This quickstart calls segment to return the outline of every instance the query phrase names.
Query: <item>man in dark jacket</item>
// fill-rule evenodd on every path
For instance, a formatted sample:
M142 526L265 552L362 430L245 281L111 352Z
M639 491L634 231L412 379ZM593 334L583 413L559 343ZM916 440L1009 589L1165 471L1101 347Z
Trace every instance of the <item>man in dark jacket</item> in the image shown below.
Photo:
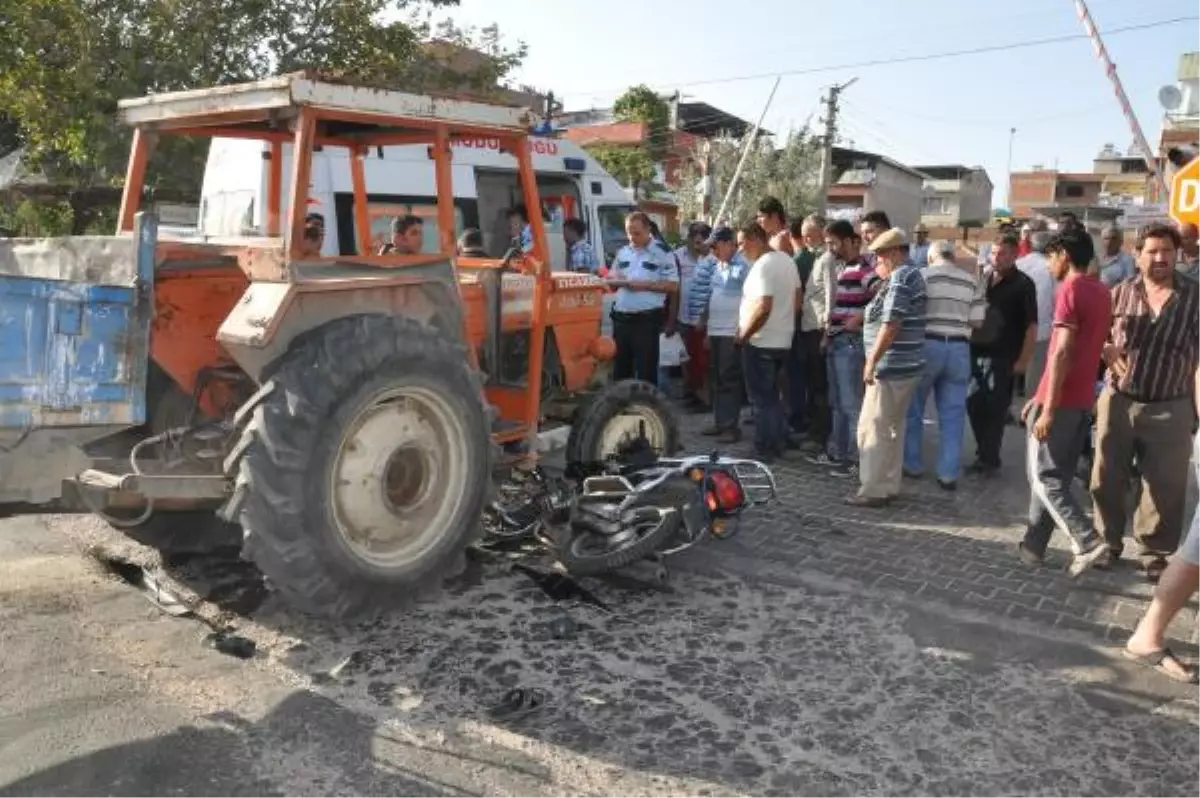
M971 344L972 366L972 384L967 402L967 411L977 444L977 461L967 470L983 476L992 475L999 470L1001 445L1012 399L1014 376L1025 373L1032 359L1037 340L1038 316L1036 288L1032 280L1015 267L1020 237L1014 232L1006 232L992 247L993 268L986 278L988 308L983 325L972 334Z

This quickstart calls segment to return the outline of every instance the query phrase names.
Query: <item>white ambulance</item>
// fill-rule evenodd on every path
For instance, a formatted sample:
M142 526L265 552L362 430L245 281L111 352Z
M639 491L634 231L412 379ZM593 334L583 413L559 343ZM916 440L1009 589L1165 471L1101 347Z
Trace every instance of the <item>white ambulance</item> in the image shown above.
M590 244L606 265L625 242L624 218L635 207L620 184L578 145L565 140L532 137L528 139L545 216L552 268L559 271L567 268L562 222L575 217L586 222ZM199 215L199 234L206 236L265 235L269 145L259 141L215 138L211 144L203 182ZM501 153L495 139L471 139L454 142L453 174L456 237L472 226L483 233L485 249L494 257L501 257L511 240L506 211L522 202L514 156ZM375 147L364 160L374 251L389 238L392 219L410 213L424 218L425 251L436 252L438 237L434 166L425 145ZM325 255L354 254L357 239L348 151L342 147L328 147L314 153L309 211L323 214L326 221ZM283 175L290 174L290 144L284 147Z

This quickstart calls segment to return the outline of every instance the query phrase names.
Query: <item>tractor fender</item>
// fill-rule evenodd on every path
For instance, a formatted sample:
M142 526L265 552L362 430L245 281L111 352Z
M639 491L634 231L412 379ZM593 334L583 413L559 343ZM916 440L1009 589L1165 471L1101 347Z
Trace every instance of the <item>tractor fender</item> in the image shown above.
M461 343L464 339L462 304L449 262L387 270L349 267L326 268L321 277L306 279L298 272L292 282L257 282L249 285L240 300L219 328L217 339L241 368L260 384L264 381L268 367L282 356L298 336L341 318L357 315L402 316L437 327L447 339Z

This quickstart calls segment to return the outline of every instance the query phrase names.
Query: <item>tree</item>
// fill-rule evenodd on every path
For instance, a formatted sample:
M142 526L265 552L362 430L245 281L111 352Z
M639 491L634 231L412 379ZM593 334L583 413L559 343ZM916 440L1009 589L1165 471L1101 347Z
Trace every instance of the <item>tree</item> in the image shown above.
M643 196L642 188L649 189L655 176L655 165L648 152L643 148L635 146L597 145L587 149L601 166L623 185L632 189L635 202Z
M759 135L751 145L742 173L726 208L724 218L731 223L737 224L753 220L762 197L775 196L781 201L791 217L807 215L818 206L821 150L820 140L805 128L788 134L782 146L777 147L772 137ZM730 185L746 142L744 138L720 138L701 143L682 168L677 196L682 218L699 218L703 217L702 166L707 156L709 165L710 214L715 215Z
M31 157L55 179L79 185L119 185L123 179L130 132L115 122L117 99L153 93L243 82L306 68L323 69L357 81L412 90L459 88L466 82L483 91L495 86L525 56L524 44L506 50L494 25L479 32L431 22L433 10L455 5L457 0L37 0L6 0L0 13L0 108L19 133L4 138L22 142ZM205 143L184 139L165 139L151 166L147 185L198 190L204 162ZM480 44L487 51L479 69L465 76L429 54L423 44L435 27L438 35L456 45Z
M620 182L633 190L635 200L647 195L654 187L656 165L666 157L669 140L669 109L666 103L646 85L639 85L630 88L614 102L613 117L621 122L643 123L646 127L643 143L622 145L599 144L588 147L589 153L611 174Z
M669 148L670 124L670 111L667 103L646 85L640 84L629 89L616 100L613 107L613 115L618 121L642 123L646 125L646 133L645 146L652 161L657 162L663 160Z

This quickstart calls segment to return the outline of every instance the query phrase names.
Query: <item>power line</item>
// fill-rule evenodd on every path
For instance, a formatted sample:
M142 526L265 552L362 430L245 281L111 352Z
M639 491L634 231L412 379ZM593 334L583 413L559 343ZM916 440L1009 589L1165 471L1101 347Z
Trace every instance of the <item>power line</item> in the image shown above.
M899 159L901 152L907 152L920 156L921 160L928 163L936 163L940 160L922 147L904 143L891 137L888 132L890 128L876 119L862 116L857 111L853 114L844 116L842 120L849 125L851 133L858 132L860 136L864 134L884 146L886 152L896 153L892 157ZM905 159L906 164L911 163L912 159Z
M776 71L695 81L651 85L663 87L675 87L709 85L765 79L769 77L806 75L843 70L852 70L872 67L939 60L957 57L1015 50L1089 39L1089 35L1077 33L1045 38L959 50L869 60L865 61ZM1145 23L1112 28L1102 33L1105 37L1200 20L1200 16L1190 15Z
M1068 117L1094 113L1098 111L1112 108L1112 103L1110 99L1080 107L1045 114L1001 120L956 117L952 118L932 116L912 112L911 106L902 106L880 102L872 98L865 101L873 108L902 112L906 119L948 125L956 127L1007 128L1013 125L1024 128L1029 128ZM848 107L862 109L857 103L847 102Z
M1007 10L1001 14L973 15L968 19L955 19L944 25L939 25L938 32L944 41L961 35L969 35L981 30L989 30L993 26L1002 22L1011 23L1036 19L1040 21L1052 17L1057 19L1060 15L1041 7L1035 10L1017 11ZM915 26L897 26L889 30L889 37L894 39L917 38L928 33L929 27L925 21L918 21ZM835 38L822 38L822 43L835 49L851 48L863 42L860 34ZM794 45L786 48L782 47L767 49L755 48L755 54L760 57L772 57L795 52ZM1090 0L1094 6L1105 6L1123 3L1128 5L1129 0ZM1158 5L1177 4L1175 0L1157 0ZM1141 6L1153 5L1152 0L1142 0Z

